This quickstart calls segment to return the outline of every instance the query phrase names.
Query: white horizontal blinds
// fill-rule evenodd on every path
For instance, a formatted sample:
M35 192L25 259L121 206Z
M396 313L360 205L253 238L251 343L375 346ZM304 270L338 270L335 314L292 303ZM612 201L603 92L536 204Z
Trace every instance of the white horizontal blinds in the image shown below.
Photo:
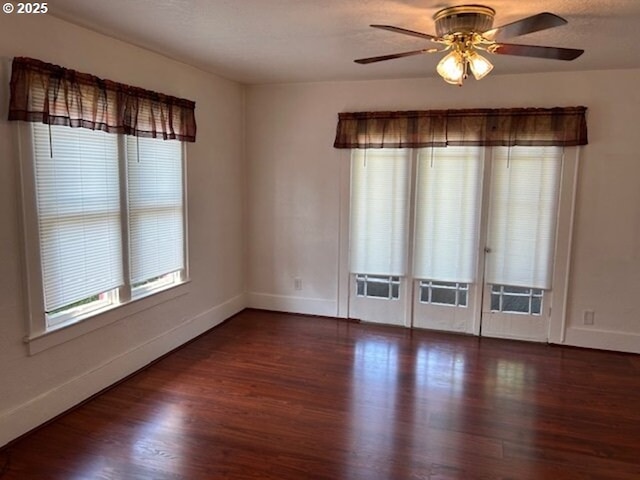
M492 170L491 191L487 246L492 250L487 257L486 279L490 283L495 284L547 289L551 288L551 279L557 218L557 208L562 159L562 149L558 147L494 147Z
M182 144L177 141L167 141L159 139L135 137L126 137L127 159L130 251L130 273L132 285L184 269L183 177L182 168Z
M49 312L118 287L123 283L122 268L118 156L117 136L102 132L64 126L50 126L34 123L33 132L35 176L45 302L45 311Z
M418 164L414 261L414 276L418 278L449 282L472 283L475 279L479 225L479 208L481 200L482 162L481 149L477 147L449 147L445 148L421 149L418 155Z
M410 167L410 151L405 149L353 149L352 155L351 213L350 222L350 269L352 273L387 275L404 275L406 271L408 224L408 194Z

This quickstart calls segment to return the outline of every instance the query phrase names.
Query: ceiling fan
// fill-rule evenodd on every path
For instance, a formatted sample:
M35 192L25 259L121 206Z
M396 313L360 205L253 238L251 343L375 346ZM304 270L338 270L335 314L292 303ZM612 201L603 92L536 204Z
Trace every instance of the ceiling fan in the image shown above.
M492 54L522 56L570 61L579 57L585 50L544 46L501 43L501 39L523 35L560 26L566 24L566 20L552 13L544 12L492 29L495 13L495 9L481 5L462 5L440 9L434 16L437 36L389 25L370 25L372 27L425 39L443 45L438 48L427 48L394 54L358 59L354 62L361 64L366 64L427 53L450 51L438 64L437 71L447 83L461 86L470 69L477 81L483 78L494 68L492 64L477 51L483 51Z

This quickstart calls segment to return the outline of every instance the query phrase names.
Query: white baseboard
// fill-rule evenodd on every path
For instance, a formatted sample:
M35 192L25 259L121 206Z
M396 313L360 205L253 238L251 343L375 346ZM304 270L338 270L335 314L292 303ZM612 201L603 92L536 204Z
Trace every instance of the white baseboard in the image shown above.
M136 347L83 374L68 381L10 410L0 413L0 447L77 405L86 399L142 368L167 353L221 323L230 317L246 308L246 296L241 294L180 324L143 344Z
M273 311L334 317L337 316L338 306L337 301L312 298L297 297L278 295L259 293L248 293L248 307L253 308Z
M627 333L574 327L569 327L566 331L565 341L564 344L573 346L616 351L621 352L636 353L640 354L640 334Z

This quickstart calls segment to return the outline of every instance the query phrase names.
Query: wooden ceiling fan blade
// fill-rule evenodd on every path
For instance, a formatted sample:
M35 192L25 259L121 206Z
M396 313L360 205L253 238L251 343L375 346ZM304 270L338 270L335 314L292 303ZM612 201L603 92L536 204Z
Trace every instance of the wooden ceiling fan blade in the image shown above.
M484 37L490 40L498 40L504 38L508 38L527 34L564 25L568 23L564 18L548 12L544 12L498 27L494 28L483 33Z
M584 53L584 50L566 48L530 45L512 44L499 43L491 46L487 49L492 53L506 55L522 56L540 58L553 59L569 61L574 60Z
M387 30L392 32L399 33L433 41L437 40L437 37L432 35L402 28L389 25L369 25L372 27Z
M354 60L357 63L362 64L366 64L378 62L388 60L410 56L433 52L436 49L422 49L418 50L405 52L380 56L366 58Z

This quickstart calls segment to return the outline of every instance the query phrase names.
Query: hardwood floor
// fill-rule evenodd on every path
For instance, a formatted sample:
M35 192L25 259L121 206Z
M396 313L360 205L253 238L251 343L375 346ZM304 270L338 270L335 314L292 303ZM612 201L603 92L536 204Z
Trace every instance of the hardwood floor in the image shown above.
M0 452L0 479L13 479L279 479L393 480L412 479L448 480L539 479L640 479L640 361L638 356L359 324L345 321L248 310L110 390Z

